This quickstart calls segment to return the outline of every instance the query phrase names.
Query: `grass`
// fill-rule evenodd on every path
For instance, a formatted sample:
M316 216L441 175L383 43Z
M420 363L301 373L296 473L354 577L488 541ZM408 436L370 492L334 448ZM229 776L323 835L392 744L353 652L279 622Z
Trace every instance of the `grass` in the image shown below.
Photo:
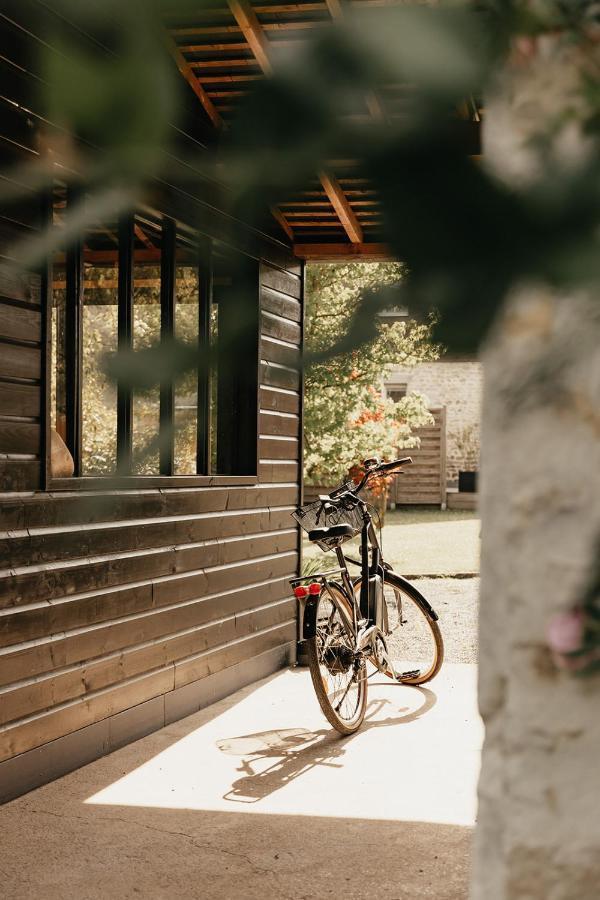
M480 532L480 522L476 512L453 510L442 511L430 508L406 508L387 511L382 540L384 557L398 572L411 576L419 575L452 576L472 574L479 572ZM305 540L304 547L304 564L309 565L316 556L326 560L325 566L329 568L334 560L332 554L322 555L319 549ZM357 554L358 538L345 544L345 548L352 556Z

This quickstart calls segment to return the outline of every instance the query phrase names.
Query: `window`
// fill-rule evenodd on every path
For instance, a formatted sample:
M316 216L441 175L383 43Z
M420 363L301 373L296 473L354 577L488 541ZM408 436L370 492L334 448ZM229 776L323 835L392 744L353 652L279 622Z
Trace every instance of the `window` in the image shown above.
M258 263L204 238L198 238L168 218L141 213L118 222L103 223L90 229L79 244L54 258L52 290L51 427L60 435L73 459L75 476L129 475L143 476L256 475L257 451L259 324ZM192 361L192 368L142 389L132 387L124 380L116 385L105 372L106 356L121 350L140 350L156 347ZM64 189L55 190L54 225L59 228L67 200Z
M399 384L386 384L385 392L388 399L392 400L396 403L403 399L407 394L407 383L401 383Z

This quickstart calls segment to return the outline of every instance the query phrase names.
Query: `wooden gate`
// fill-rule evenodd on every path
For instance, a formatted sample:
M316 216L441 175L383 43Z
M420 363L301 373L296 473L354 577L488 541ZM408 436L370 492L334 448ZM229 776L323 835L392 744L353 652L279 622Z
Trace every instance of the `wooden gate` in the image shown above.
M432 424L416 430L416 434L420 439L420 447L403 451L400 455L411 455L414 464L406 469L406 474L396 478L391 486L388 502L392 504L438 505L445 509L446 498L446 407L438 407L429 409L435 419Z

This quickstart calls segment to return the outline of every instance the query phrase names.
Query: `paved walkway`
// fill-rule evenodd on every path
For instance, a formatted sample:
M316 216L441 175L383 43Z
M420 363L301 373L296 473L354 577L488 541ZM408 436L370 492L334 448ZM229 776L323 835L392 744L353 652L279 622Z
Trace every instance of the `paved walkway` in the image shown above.
M93 900L141 898L250 900L254 898L415 900L421 898L456 900L467 897L469 857L482 730L476 710L476 666L448 663L430 687L420 689L394 685L382 678L371 682L368 720L357 734L344 740L329 729L317 706L306 669L286 671L243 690L209 708L0 808L0 894L7 900Z

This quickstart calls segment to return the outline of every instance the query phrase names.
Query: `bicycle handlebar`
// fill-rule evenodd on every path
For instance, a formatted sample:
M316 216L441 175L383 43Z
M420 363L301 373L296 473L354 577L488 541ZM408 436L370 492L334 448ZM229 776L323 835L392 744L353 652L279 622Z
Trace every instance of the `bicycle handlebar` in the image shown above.
M364 475L356 489L357 494L364 487L371 477L374 477L393 474L398 469L404 465L412 464L412 457L404 457L387 463L377 463L367 468ZM365 461L370 463L370 460Z
M381 476L394 474L402 466L412 464L413 461L411 457L404 457L385 463L377 463L368 468L358 485L353 489L349 489L336 496L324 495L320 495L319 498L323 511L327 511L327 506L334 507L349 496L354 496L359 503L357 496L371 478Z

